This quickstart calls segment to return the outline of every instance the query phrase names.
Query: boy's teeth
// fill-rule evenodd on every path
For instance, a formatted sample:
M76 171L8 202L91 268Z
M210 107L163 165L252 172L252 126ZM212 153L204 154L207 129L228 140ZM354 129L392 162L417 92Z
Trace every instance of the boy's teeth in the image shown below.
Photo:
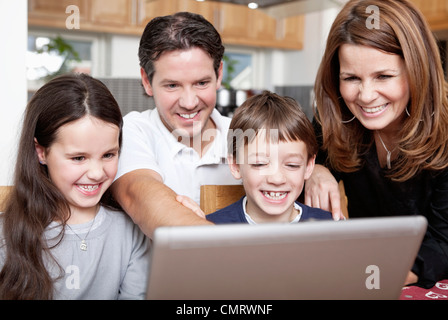
M263 193L266 197L271 199L278 200L285 198L287 194L287 192L272 192L263 191Z
M77 185L82 189L88 191L92 191L96 190L99 186L97 185Z
M198 112L194 112L196 113L188 114L180 114L180 116L186 119L190 119L195 117L196 116Z

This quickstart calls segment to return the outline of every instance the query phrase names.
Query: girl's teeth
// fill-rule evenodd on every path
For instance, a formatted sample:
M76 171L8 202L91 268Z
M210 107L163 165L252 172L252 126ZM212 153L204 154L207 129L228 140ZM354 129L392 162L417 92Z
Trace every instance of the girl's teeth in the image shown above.
M86 191L93 191L97 189L98 189L99 186L97 185L78 185L80 188Z
M181 117L187 119L191 119L195 117L196 116L198 112L194 112L196 113L188 114L180 114Z
M375 113L380 111L384 109L385 109L385 108L387 104L385 104L380 106L372 108L367 108L361 107L364 112L369 113Z
M275 200L280 200L286 197L287 193L287 192L272 192L263 191L263 193L267 198Z

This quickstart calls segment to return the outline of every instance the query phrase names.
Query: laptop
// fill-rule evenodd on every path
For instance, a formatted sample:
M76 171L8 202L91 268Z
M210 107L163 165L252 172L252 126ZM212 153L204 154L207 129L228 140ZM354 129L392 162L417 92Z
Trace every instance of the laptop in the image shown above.
M427 227L427 220L421 216L370 218L351 219L344 221L313 221L296 224L262 224L258 225L236 224L209 226L182 226L157 228L154 235L150 266L147 299L184 300L272 300L311 299L316 300L339 299L399 299L405 279L413 264Z

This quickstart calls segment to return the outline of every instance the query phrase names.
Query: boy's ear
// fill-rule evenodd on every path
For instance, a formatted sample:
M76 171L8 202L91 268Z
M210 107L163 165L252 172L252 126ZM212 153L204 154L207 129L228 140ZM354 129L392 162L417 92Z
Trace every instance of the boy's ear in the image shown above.
M240 168L236 161L232 155L229 155L227 158L229 165L230 171L234 178L238 180L241 179Z
M42 164L46 164L45 148L39 144L36 138L34 138L34 144L37 155L40 163Z
M141 77L142 81L142 84L145 90L145 91L148 95L149 96L153 96L153 92L152 87L148 78L146 71L142 68L140 68Z
M314 169L315 163L316 155L314 155L310 158L309 159L307 163L307 166L304 178L305 180L309 179Z

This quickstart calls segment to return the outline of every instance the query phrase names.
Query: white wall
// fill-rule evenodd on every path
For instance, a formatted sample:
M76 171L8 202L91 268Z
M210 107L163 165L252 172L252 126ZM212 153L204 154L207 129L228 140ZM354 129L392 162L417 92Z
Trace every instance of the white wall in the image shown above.
M308 13L305 18L305 26L304 45L302 50L298 51L283 51L275 52L273 61L272 68L274 86L288 86L313 85L325 46L328 33L333 22L340 9L336 8L330 8L319 12Z
M110 74L107 74L108 77L121 78L140 78L140 71L138 53L140 38L139 36L130 36L112 35L109 42L110 62Z
M11 185L15 161L16 147L18 140L23 111L25 110L27 99L27 88L26 79L25 58L27 46L27 0L6 1L2 0L0 3L0 39L2 39L0 54L0 161L0 185Z

